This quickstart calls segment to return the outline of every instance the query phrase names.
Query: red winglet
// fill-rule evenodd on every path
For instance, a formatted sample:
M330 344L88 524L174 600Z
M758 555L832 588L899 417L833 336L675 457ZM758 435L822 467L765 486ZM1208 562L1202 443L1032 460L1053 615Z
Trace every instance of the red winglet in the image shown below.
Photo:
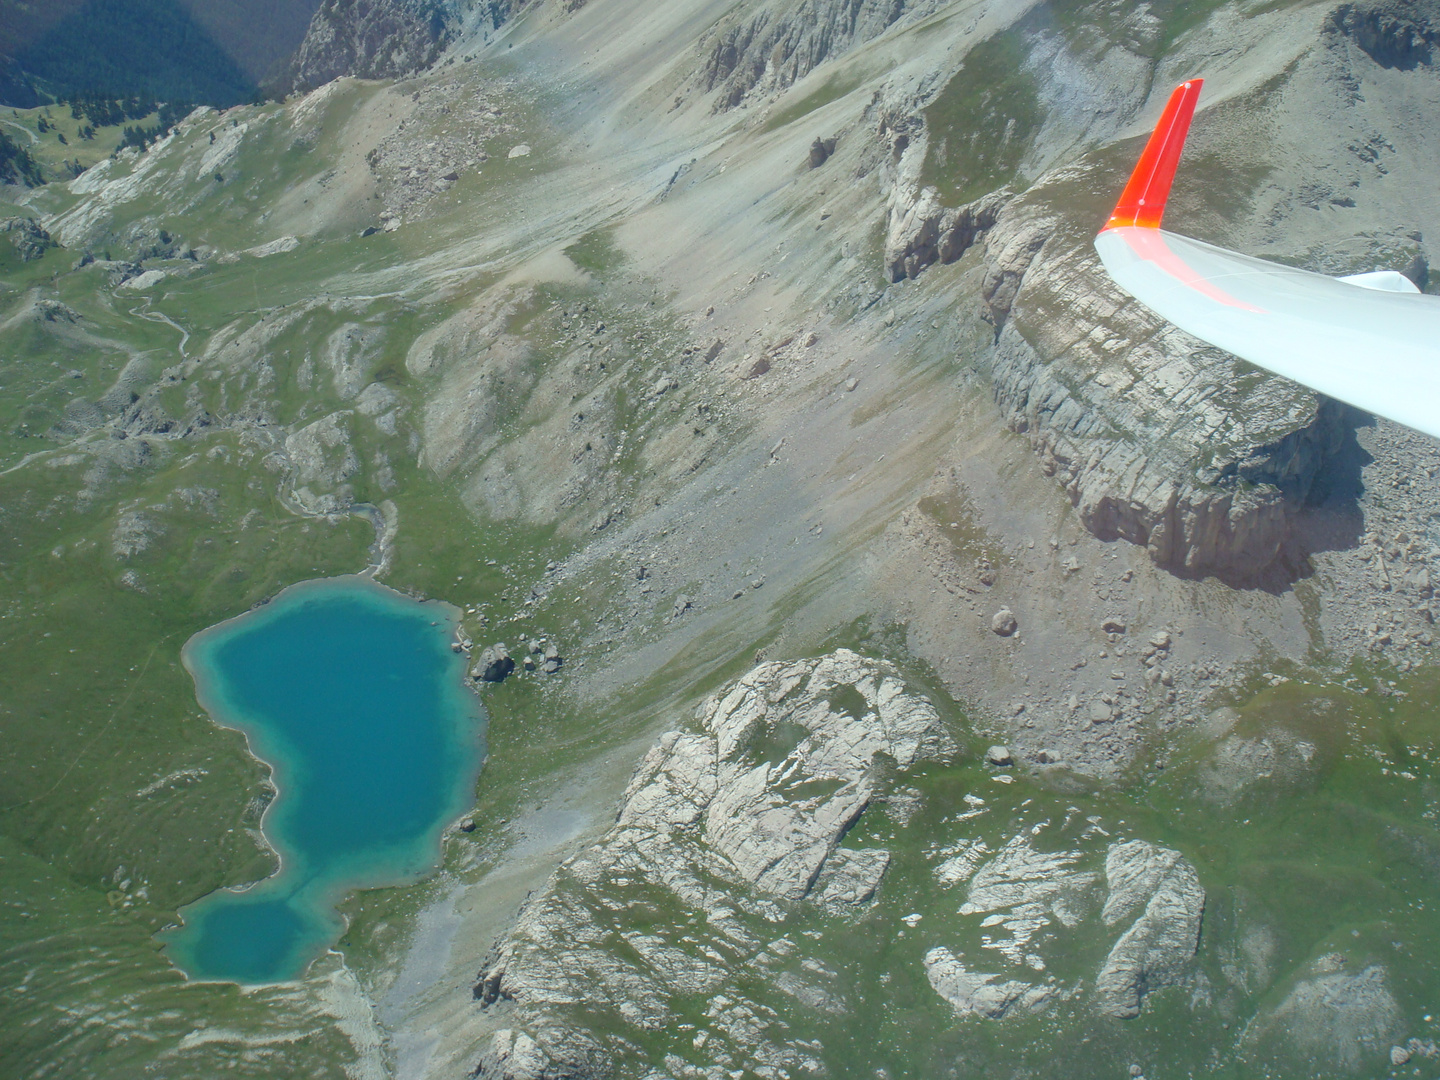
M1199 79L1192 79L1175 88L1110 218L1102 230L1124 226L1158 228L1160 223L1203 82Z

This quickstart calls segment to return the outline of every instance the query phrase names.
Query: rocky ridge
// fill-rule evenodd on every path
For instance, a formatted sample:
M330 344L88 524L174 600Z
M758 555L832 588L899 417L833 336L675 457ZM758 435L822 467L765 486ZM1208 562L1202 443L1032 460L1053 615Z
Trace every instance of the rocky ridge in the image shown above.
M806 964L786 925L800 904L842 917L864 912L880 887L891 857L885 849L840 847L840 841L870 803L887 790L890 773L954 754L954 745L929 702L907 691L894 668L843 649L817 660L764 663L699 707L694 727L667 732L647 754L626 791L615 827L599 843L567 861L523 913L482 973L474 991L493 1031L476 1075L517 1080L554 1075L598 1075L605 1062L634 1048L595 1033L614 1024L639 1032L660 1033L676 1019L674 999L705 995L710 1032L665 1055L666 1070L676 1077L709 1075L708 1066L684 1062L694 1058L771 1077L793 1068L815 1070L814 1048L773 1038L788 1025L766 1006L744 996L745 974L763 972L803 1009L846 1011L822 966ZM677 900L704 922L665 914Z

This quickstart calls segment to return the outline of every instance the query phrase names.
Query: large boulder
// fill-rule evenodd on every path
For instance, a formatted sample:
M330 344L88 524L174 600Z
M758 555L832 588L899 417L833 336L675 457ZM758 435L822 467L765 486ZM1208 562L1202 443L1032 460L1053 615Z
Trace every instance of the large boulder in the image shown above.
M481 681L493 683L501 682L514 671L516 664L504 643L497 643L483 650L471 669L472 677Z

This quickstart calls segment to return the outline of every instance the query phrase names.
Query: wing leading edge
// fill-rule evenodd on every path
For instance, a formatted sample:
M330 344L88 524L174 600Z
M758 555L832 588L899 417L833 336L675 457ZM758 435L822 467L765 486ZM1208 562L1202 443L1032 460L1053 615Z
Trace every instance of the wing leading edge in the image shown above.
M1440 299L1423 295L1391 272L1337 279L1243 255L1158 228L1201 83L1193 80L1177 88L1111 218L1094 243L1107 272L1123 289L1177 327L1272 372L1440 439Z

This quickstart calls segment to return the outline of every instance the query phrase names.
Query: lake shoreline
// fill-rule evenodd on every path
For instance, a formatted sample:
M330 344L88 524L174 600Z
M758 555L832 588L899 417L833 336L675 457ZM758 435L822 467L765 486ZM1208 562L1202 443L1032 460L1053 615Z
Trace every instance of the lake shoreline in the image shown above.
M238 732L244 740L246 753L263 769L262 781L273 793L256 829L258 845L273 858L275 870L262 878L213 890L177 910L176 920L157 935L171 964L187 981L271 985L299 982L319 957L334 949L333 943L307 959L297 975L256 983L228 977L196 973L186 969L170 951L175 940L196 929L185 913L224 894L240 898L275 884L294 868L294 855L287 859L286 843L278 837L272 814L293 789L296 762L256 744L267 738L263 724L244 719L240 710L224 700L215 674L206 670L201 654L218 639L235 632L242 620L254 621L276 610L276 602L303 600L309 595L353 589L389 604L417 605L441 615L429 621L432 628L446 627L445 650L448 655L457 636L463 611L449 602L434 598L412 596L376 581L372 575L364 572L296 581L245 611L195 633L182 645L180 661L194 683L196 701L217 727ZM466 711L474 718L473 762L460 779L462 795L436 828L429 830L423 854L424 870L380 877L360 871L328 881L318 893L338 925L338 937L343 937L349 924L338 909L346 899L362 889L393 887L419 883L437 872L443 865L444 840L473 809L475 788L486 760L485 729L489 718L461 660L457 663L458 673L440 690L443 696L461 687ZM295 889L295 896L313 891L308 880Z

